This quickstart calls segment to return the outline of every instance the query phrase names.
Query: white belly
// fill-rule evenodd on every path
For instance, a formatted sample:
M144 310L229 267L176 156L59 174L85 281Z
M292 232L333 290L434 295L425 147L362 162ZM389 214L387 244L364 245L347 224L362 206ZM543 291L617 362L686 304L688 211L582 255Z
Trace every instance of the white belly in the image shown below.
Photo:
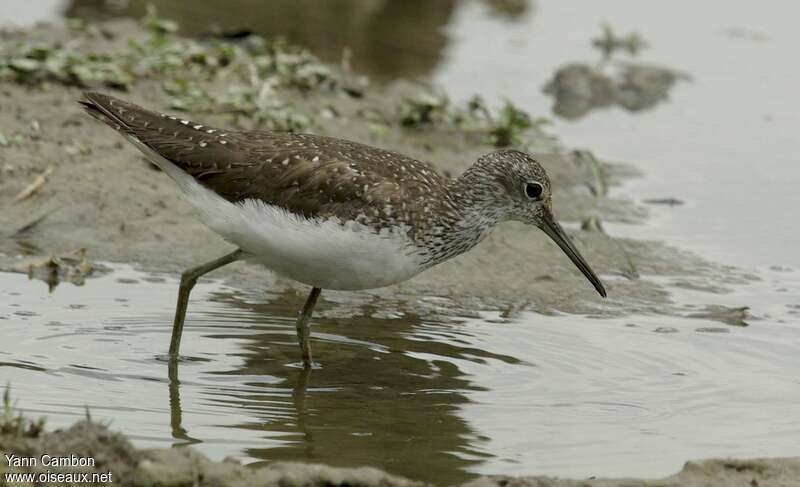
M367 289L386 286L407 280L421 271L420 261L403 232L375 232L363 225L353 222L342 223L337 219L308 219L288 212L281 208L252 199L234 204L201 185L182 170L131 138L132 142L144 152L177 183L183 195L198 212L200 220L223 237L249 254L251 258L280 274L300 282L325 289L348 290Z
M225 238L251 254L252 258L278 273L303 283L325 289L352 290L382 287L409 279L421 270L419 261L411 251L405 236L386 232L378 234L363 225L352 222L343 225L337 220L310 220L257 200L246 200L239 204L232 204L218 197L226 204L225 215L218 215L219 201L212 212L200 207L202 220Z

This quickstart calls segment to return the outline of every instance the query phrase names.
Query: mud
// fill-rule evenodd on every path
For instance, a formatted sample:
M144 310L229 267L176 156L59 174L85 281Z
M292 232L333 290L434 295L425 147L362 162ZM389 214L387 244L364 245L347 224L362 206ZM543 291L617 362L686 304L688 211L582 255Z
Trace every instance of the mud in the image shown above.
M597 109L618 106L628 111L636 112L652 108L668 99L670 91L677 82L692 80L689 75L669 67L635 61L620 61L615 58L618 51L625 52L631 57L637 57L641 50L648 47L648 43L637 33L617 35L609 24L604 24L602 35L592 40L592 45L601 52L602 56L596 65L581 63L573 63L567 64L556 70L551 80L543 87L543 91L555 98L552 110L557 115L566 119L578 119Z
M236 486L265 485L383 487L403 487L422 486L426 483L389 474L373 467L338 468L319 465L284 462L275 462L255 467L243 466L235 460L212 461L189 447L162 449L136 449L125 436L91 420L83 420L66 429L49 432L43 431L38 423L0 432L0 450L13 453L19 457L72 456L94 459L94 467L10 467L6 461L0 462L0 474L26 472L41 473L48 470L59 473L76 472L90 474L111 472L114 484L130 486L176 486L183 485L206 486ZM614 486L639 487L661 487L724 486L728 487L777 486L791 487L800 485L800 458L776 458L771 459L733 460L722 459L688 462L678 474L658 480L614 479L595 479L573 480L537 476L515 478L500 476L482 477L466 483L463 487L609 487ZM79 482L40 483L35 485L86 485Z
M635 112L653 108L658 104L667 100L670 92L676 82L690 79L687 75L666 67L629 62L619 64L613 69L606 68L577 63L564 66L555 73L552 80L542 89L555 98L552 112L566 119L577 119L596 109L617 106L629 111Z

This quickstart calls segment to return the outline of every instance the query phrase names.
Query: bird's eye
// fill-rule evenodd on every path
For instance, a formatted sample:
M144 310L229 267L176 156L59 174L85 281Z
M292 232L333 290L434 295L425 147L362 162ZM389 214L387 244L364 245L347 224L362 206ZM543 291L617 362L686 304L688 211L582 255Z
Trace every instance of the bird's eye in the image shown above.
M540 198L543 191L543 187L540 183L534 182L530 182L525 185L525 192L527 197L533 200L536 200Z

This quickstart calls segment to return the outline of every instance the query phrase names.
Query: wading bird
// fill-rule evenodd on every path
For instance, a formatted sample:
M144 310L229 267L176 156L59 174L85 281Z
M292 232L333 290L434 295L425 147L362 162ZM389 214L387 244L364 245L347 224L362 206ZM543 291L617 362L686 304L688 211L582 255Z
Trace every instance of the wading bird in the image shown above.
M182 273L169 353L171 358L177 358L190 291L200 276L240 259L255 260L275 272L313 287L295 323L305 367L313 365L308 333L311 314L322 289L361 290L397 284L474 247L502 221L516 220L538 227L554 240L603 297L607 296L603 285L553 216L550 181L540 164L524 152L503 149L483 156L455 180L444 179L429 164L392 152L337 138L271 131L235 131L216 128L149 110L101 93L87 92L81 104L90 115L114 128L174 180L183 196L196 210L202 222L236 247L235 251Z

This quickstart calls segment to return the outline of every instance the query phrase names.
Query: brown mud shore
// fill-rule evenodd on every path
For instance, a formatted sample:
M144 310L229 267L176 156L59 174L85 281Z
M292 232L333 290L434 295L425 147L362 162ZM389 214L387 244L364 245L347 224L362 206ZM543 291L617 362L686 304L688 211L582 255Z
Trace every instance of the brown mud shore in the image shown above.
M0 34L0 270L27 272L32 262L85 247L90 260L134 263L149 271L177 272L230 251L230 246L194 219L167 176L153 169L134 148L104 126L87 117L76 102L85 88L100 89L145 106L221 127L288 128L342 137L402 152L433 163L444 174L457 176L480 155L508 143L533 153L547 169L555 188L554 205L557 217L565 223L580 250L605 282L610 298L603 301L543 233L519 224L505 224L473 251L399 285L373 291L323 294L331 305L321 312L359 315L370 301L406 312L469 314L484 310L556 312L612 316L647 313L688 316L698 312L670 301L669 286L713 293L754 278L733 268L717 265L662 243L615 238L602 231L602 222L636 222L646 218L646 212L629 201L608 195L608 188L634 172L625 166L597 161L589 152L564 149L534 123L517 123L515 112L482 114L481 110L456 108L418 84L400 83L385 87L366 87L346 67L321 66L307 54L282 46L225 46L175 38L167 25L152 21L144 27L131 22L92 26L46 26ZM81 423L66 431L29 436L1 435L0 448L23 453L83 452L107 459L104 468L114 470L125 485L248 485L253 483L307 485L404 485L416 483L371 469L344 469L280 464L256 470L228 462L212 462L190 449L136 450L121 436L96 425ZM677 476L657 481L570 481L538 478L476 480L474 485L800 485L798 459L690 462ZM235 287L306 291L301 286L251 264L237 263L216 273ZM726 321L732 310L709 308L702 319ZM106 54L108 58L80 57L88 52ZM145 46L137 52L128 39Z
M136 486L210 486L225 487L261 485L266 486L293 486L406 487L427 485L421 482L389 474L373 467L339 468L310 464L279 462L256 468L244 467L234 460L212 461L190 447L161 449L136 449L122 433L113 432L105 426L89 421L81 421L66 429L49 432L41 431L39 424L27 424L24 418L14 418L0 434L0 450L20 457L40 459L44 455L94 459L94 467L67 468L35 467L9 467L6 461L0 462L0 480L9 472L19 473L28 472L39 474L48 470L60 473L73 472L106 474L110 472L115 485ZM481 477L462 485L470 487L689 487L712 486L741 487L800 486L800 458L780 459L724 460L709 460L686 463L681 471L672 476L657 480L611 479L570 480L539 476L513 478L501 476ZM42 482L35 485L86 485L81 483Z

